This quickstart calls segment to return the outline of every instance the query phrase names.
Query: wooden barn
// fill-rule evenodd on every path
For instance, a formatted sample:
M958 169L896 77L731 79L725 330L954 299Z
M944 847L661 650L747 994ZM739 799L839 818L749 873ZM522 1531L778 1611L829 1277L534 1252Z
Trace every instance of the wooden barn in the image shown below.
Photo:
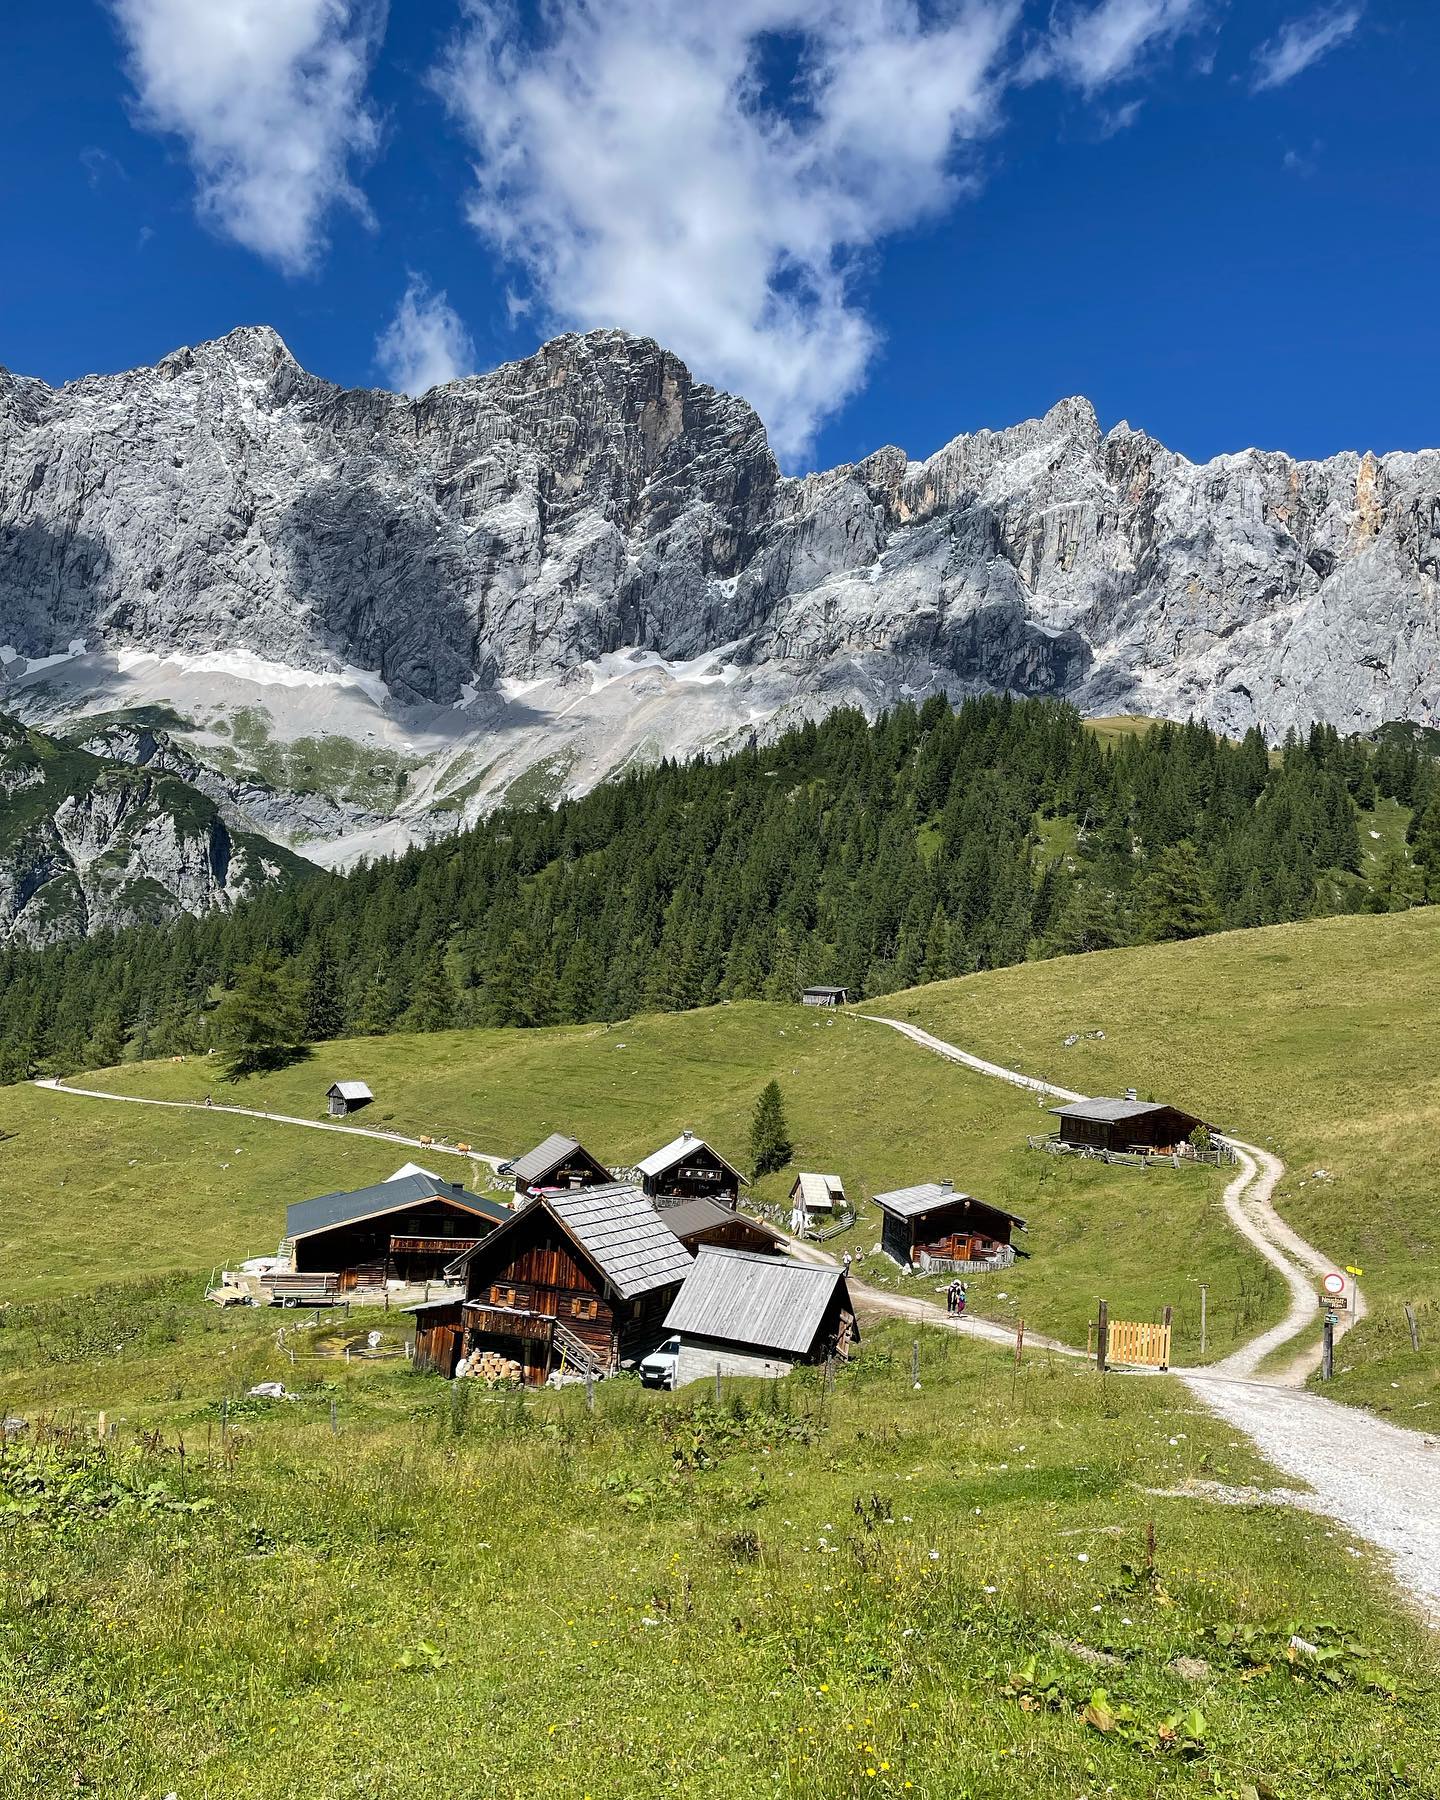
M1059 1141L1072 1146L1118 1152L1140 1149L1167 1155L1187 1143L1192 1133L1207 1122L1170 1104L1140 1101L1133 1090L1123 1098L1093 1098L1050 1109L1057 1118Z
M509 1167L517 1195L569 1190L609 1184L614 1180L612 1172L590 1154L577 1140L560 1133L553 1133L533 1149L513 1161Z
M771 1226L750 1218L731 1207L711 1199L682 1200L659 1210L661 1219L693 1254L703 1245L749 1250L764 1254L782 1254L786 1246L783 1236Z
M847 1208L847 1200L842 1180L838 1175L812 1172L800 1172L790 1190L792 1231L803 1232L815 1224L829 1222Z
M883 1211L881 1249L902 1268L922 1267L927 1262L985 1267L1004 1266L1013 1260L1012 1231L1025 1229L1022 1218L963 1193L956 1192L949 1180L919 1185L876 1195L875 1204Z
M391 1281L422 1282L440 1278L450 1263L510 1217L507 1207L419 1170L357 1190L337 1192L292 1204L287 1208L286 1235L291 1247L291 1266L296 1274L336 1274L342 1292Z
M460 1358L485 1349L519 1362L525 1383L539 1386L556 1370L607 1375L654 1346L673 1297L691 1269L691 1255L635 1185L615 1184L541 1196L464 1255L456 1269L463 1282L464 1299L416 1310L418 1363L452 1376Z
M801 999L803 1005L829 1008L845 1006L849 1000L848 989L843 986L808 986L802 993Z
M327 1091L328 1112L331 1117L343 1117L373 1102L373 1094L366 1083L359 1081L336 1081Z
M688 1129L668 1144L641 1160L637 1166L644 1193L661 1206L683 1199L710 1198L732 1207L737 1206L740 1186L749 1184L747 1178L718 1152Z
M846 1357L860 1336L846 1277L842 1269L818 1266L737 1250L707 1246L700 1249L692 1271L664 1319L666 1332L680 1338L676 1386L716 1374L772 1376L786 1375L796 1364L825 1362L830 1356Z

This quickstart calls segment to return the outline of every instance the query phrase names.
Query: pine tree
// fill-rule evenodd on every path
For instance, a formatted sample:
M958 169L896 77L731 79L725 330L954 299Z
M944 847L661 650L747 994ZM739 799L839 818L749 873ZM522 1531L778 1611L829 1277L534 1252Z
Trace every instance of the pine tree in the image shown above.
M1159 942L1194 938L1220 929L1222 923L1214 896L1194 845L1186 839L1158 853L1140 887L1140 931L1143 941Z
M1437 793L1422 813L1418 814L1412 827L1412 856L1423 883L1423 900L1430 904L1440 903L1440 792Z
M264 951L239 971L234 988L224 996L216 1013L216 1026L225 1074L232 1081L254 1072L280 1067L292 1060L304 1046L302 1006L296 984L274 952Z
M781 1169L789 1161L793 1151L784 1114L782 1094L778 1082L772 1079L760 1093L753 1114L750 1137L751 1160L755 1174L759 1176Z
M455 989L446 968L443 952L437 948L427 958L404 1020L406 1029L423 1032L447 1029L455 1023L457 1000Z

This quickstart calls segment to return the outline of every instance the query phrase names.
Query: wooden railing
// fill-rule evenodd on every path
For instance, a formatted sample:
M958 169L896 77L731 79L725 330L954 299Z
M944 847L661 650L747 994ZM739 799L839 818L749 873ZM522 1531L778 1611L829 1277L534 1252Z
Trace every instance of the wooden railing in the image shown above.
M1017 1255L1013 1245L1005 1245L993 1255L985 1258L963 1259L936 1257L922 1250L918 1252L917 1263L920 1273L953 1273L957 1274L978 1273L1003 1269L1012 1266Z
M1173 1152L1161 1152L1140 1147L1124 1150L1113 1150L1102 1146L1079 1144L1063 1140L1056 1133L1027 1136L1029 1149L1083 1157L1112 1165L1142 1167L1157 1166L1182 1166L1191 1162L1216 1168L1236 1162L1235 1152L1228 1144L1214 1144L1209 1150L1200 1150L1188 1144Z
M1171 1325L1148 1322L1133 1322L1111 1320L1107 1323L1104 1356L1105 1363L1167 1369L1170 1361Z

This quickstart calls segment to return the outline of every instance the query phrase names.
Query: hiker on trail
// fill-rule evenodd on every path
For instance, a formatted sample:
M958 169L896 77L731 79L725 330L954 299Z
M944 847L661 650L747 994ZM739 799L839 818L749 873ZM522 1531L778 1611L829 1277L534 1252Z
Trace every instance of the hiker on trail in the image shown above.
M853 1260L851 1252L847 1250L844 1254L843 1262L845 1275L850 1275Z
M211 1095L207 1093L204 1104L208 1109L212 1104L212 1099Z
M957 1316L965 1312L967 1304L967 1290L963 1281L958 1283L954 1309Z

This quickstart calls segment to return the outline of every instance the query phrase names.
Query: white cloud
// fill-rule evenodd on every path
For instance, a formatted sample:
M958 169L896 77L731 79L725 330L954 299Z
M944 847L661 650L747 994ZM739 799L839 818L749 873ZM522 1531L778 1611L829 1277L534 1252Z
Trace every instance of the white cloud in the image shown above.
M994 128L1020 0L816 0L556 0L528 39L505 0L466 0L466 25L437 81L477 152L470 221L528 280L548 323L582 328L609 324L651 334L686 358L700 377L745 393L765 419L782 459L801 457L819 423L859 386L877 338L856 296L857 261L882 237L943 206L962 186L956 150ZM790 92L774 93L774 69L788 57L796 70Z
M1139 73L1147 57L1203 24L1207 10L1205 0L1100 0L1100 4L1082 10L1073 5L1055 6L1045 38L1031 51L1021 71L1023 79L1036 80L1052 75L1067 81L1089 94Z
M1362 4L1340 4L1328 6L1303 17L1287 21L1273 38L1258 47L1254 54L1255 68L1251 83L1252 93L1283 86L1351 36L1359 26L1363 11Z
M443 291L434 294L422 277L412 273L404 294L391 321L376 340L377 363L390 385L413 396L426 392L429 388L474 373L476 351L468 332Z
M311 268L323 246L324 217L338 203L368 215L364 200L350 180L349 161L374 149L379 129L364 95L370 60L384 25L384 0L109 0L126 44L144 126L183 138L196 176L198 210L210 225L292 274Z

